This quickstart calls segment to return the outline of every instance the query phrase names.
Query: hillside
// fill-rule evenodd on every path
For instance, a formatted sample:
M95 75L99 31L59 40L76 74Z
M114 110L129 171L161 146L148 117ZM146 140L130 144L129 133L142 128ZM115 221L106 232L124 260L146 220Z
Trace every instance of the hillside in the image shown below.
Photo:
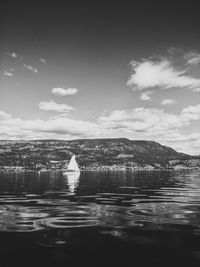
M119 139L82 139L69 141L57 140L42 140L20 141L0 141L0 166L23 166L29 168L37 168L34 166L46 166L53 161L63 162L70 159L71 155L76 153L76 159L80 166L98 166L107 165L105 166L118 165L133 166L133 164L167 164L170 162L176 162L182 160L191 160L199 157L193 157L186 154L180 153L169 147L163 146L156 142L140 140L131 140L123 138Z

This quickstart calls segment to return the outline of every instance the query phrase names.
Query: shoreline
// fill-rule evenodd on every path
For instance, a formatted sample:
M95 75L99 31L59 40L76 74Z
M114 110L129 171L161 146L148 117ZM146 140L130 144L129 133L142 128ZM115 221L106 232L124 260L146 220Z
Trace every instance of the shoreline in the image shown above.
M123 172L160 172L158 171L164 172L162 171L171 172L187 170L199 170L200 168L200 167L196 166L198 167L178 168L174 169L172 168L166 169L168 168L158 169L141 169L143 168L135 169L123 169L119 170L107 169L95 170L97 169L80 169L80 172L84 173L85 172ZM26 169L22 169L14 168L6 169L2 168L1 167L0 172L38 172L63 172L67 170L61 169L50 169L42 170Z

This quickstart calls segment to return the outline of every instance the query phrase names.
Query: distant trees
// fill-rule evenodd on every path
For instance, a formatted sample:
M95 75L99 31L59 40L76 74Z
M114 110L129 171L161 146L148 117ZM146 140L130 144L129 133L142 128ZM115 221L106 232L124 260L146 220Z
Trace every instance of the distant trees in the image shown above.
M38 168L38 166L50 166L49 163L51 160L58 161L69 160L73 154L76 154L76 159L80 166L92 166L96 168L100 168L103 166L110 166L113 168L135 168L152 166L156 169L163 168L171 168L176 165L193 166L199 166L199 158L195 158L185 154L179 153L168 147L163 146L158 143L149 141L136 141L125 139L88 139L86 140L65 141L53 140L40 140L16 142L14 141L0 142L0 166L20 166L33 169Z

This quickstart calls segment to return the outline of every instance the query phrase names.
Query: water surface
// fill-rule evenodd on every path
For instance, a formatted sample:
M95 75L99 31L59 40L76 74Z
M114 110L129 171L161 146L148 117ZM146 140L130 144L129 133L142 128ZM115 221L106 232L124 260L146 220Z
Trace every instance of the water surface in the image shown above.
M74 254L79 255L81 259L92 266L106 263L110 266L127 262L135 251L135 257L140 264L136 266L146 266L147 262L152 266L187 266L198 266L200 257L200 170L194 170L178 172L83 172L79 175L67 175L57 171L45 172L12 172L0 172L0 224L1 246L6 255L14 255L14 247L18 246L17 258L26 246L28 256L32 257L33 249L38 253L39 264L57 264L73 266L74 263L80 264L74 258ZM100 261L92 262L94 255L101 255ZM119 251L121 253L112 255L110 248L115 252ZM16 243L10 242L14 238Z

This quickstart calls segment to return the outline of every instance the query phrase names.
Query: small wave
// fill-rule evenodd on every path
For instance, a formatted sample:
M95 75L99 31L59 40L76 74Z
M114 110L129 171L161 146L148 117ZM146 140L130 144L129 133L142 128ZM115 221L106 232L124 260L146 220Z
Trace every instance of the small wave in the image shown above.
M55 218L55 217L53 218L49 218L38 221L39 225L44 226L42 227L59 228L67 228L88 227L95 226L99 224L99 220L97 218L89 217L81 217L77 218L71 217L67 217L59 218L61 217Z

